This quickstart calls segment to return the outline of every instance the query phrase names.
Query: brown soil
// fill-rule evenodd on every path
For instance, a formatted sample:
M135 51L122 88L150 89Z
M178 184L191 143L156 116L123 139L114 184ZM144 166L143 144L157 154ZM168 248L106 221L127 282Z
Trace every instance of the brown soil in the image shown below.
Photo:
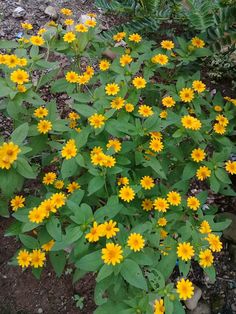
M95 305L93 301L94 279L91 275L87 276L78 283L74 285L72 283L72 276L63 274L61 278L57 278L49 265L43 270L41 279L37 280L33 275L30 270L23 271L19 268L8 265L8 263L19 247L19 243L15 238L9 237L4 237L4 233L9 222L10 221L0 217L0 303L0 314L31 314L36 313L55 314L59 313L66 314L92 314L95 308ZM78 309L73 298L75 293L84 298L84 306L82 310Z

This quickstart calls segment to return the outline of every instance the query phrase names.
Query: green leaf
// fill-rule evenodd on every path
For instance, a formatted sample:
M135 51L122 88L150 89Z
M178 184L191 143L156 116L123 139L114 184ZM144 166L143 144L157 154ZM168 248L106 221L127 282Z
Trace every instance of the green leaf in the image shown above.
M194 176L196 172L197 168L197 165L193 163L189 162L189 164L188 162L184 168L182 176L183 181L184 180L188 180Z
M138 264L134 261L129 259L125 259L123 263L122 262L122 267L120 272L123 278L131 285L137 288L147 291L147 285L146 281Z
M29 130L29 126L28 123L23 123L23 124L16 128L12 134L11 133L11 138L14 143L19 145L23 143L23 142L27 136Z
M172 301L167 297L164 297L165 312L169 314L172 314L174 310L174 305Z
M101 252L102 251L98 250L82 257L77 263L76 261L76 266L81 269L87 271L96 271L103 263L101 257Z
M0 188L2 193L6 196L12 196L12 195L16 190L19 191L21 190L24 180L22 176L17 173L14 169L11 169L7 170L0 170Z
M88 187L88 194L89 192L88 196L92 195L93 194L97 191L101 189L104 186L105 182L104 177L102 176L97 176L99 177L95 177L89 182Z
M10 49L17 48L19 45L19 43L12 40L0 40L0 49Z
M39 244L38 240L31 236L23 234L20 234L19 237L20 240L25 247L29 249L35 249L39 248Z
M216 279L216 274L215 269L212 265L211 267L208 267L204 268L204 270L207 275L212 283L214 283Z
M152 168L158 175L159 176L162 178L166 179L166 176L160 163L156 158L152 158L149 160L144 162L144 166L148 167L148 166Z
M4 235L5 236L15 236L20 234L21 232L21 222L17 221L14 221L7 229Z
M75 158L72 158L68 160L64 159L63 164L62 162L61 172L62 178L65 179L75 175L77 171L78 167L77 163L76 162Z
M50 252L49 254L49 258L54 270L55 270L57 277L60 277L62 274L66 264L66 253L64 251L61 251L57 252Z
M82 115L82 116L89 117L97 112L96 111L93 107L92 107L88 105L80 104L74 104L73 107L76 111Z
M46 228L48 232L54 240L61 241L62 237L62 233L60 220L54 216L51 216L50 219L46 225Z
M185 262L181 260L179 260L178 265L179 263L179 268L180 274L182 273L184 277L187 277L188 274L190 269L190 262Z
M177 257L176 252L176 251L173 247L172 249L169 253L168 256L163 256L160 262L158 263L157 268L163 275L165 278L165 280L167 280L171 274L176 264Z
M16 169L18 173L22 175L24 177L30 179L35 179L37 175L35 173L30 165L27 160L21 157L20 156L17 160L17 165Z
M97 278L96 276L96 281L99 282L108 277L113 273L114 267L112 265L108 265L104 264L101 268L99 272L98 273Z

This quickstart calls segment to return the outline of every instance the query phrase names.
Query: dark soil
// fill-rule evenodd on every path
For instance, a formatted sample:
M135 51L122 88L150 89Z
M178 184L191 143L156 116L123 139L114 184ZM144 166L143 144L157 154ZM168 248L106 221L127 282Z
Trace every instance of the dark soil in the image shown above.
M6 229L6 224L9 224L9 220L2 218L0 220L0 314L29 314L38 313L55 314L59 313L66 314L92 314L95 308L95 305L93 301L94 279L92 275L88 275L78 283L74 285L72 283L72 276L63 274L61 278L57 278L49 265L43 269L41 280L37 280L33 275L30 270L23 271L18 267L14 267L8 264L11 258L19 247L19 242L15 239L11 237L4 237L4 233ZM84 297L84 306L82 310L78 309L73 298L75 294Z

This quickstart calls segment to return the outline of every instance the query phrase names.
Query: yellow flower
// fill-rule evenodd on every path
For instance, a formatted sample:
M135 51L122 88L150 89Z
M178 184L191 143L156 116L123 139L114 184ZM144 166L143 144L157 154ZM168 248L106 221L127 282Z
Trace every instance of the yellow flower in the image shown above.
M160 232L161 239L163 239L167 238L168 234L168 232L167 232L163 229L161 229ZM163 255L167 255L169 254L165 254Z
M20 85L24 85L22 84L29 82L29 75L26 71L18 69L19 70L16 70L12 72L10 77L11 81Z
M130 248L132 250L136 252L141 250L141 248L142 250L145 244L145 242L141 234L137 233L131 233L128 238L127 243L127 244Z
M116 159L112 156L106 156L105 154L103 162L103 166L106 167L110 168L114 166L116 163Z
M63 36L63 40L66 42L71 43L76 40L76 37L74 33L72 32L68 32L64 34L66 35Z
M155 186L154 181L154 179L152 177L148 176L144 176L140 181L141 186L146 190L149 190Z
M93 67L88 65L86 68L86 70L84 74L86 74L86 75L90 77L88 78L92 78L94 74L94 70Z
M197 37L193 37L195 38L192 38L191 42L194 47L199 48L203 48L205 46L205 42L201 39Z
M154 314L164 314L165 312L165 308L163 299L158 299L160 300L155 300L154 305Z
M162 227L166 226L167 222L166 218L162 217L158 219L157 224Z
M22 195L18 195L16 196L12 199L10 203L11 203L11 206L13 211L17 211L19 208L23 208L25 205L24 206L25 199Z
M47 109L43 107L40 107L34 110L34 116L38 118L43 118L47 116L48 115L48 111Z
M208 167L204 166L201 166L197 171L196 175L198 179L198 180L202 181L211 176L211 171Z
M212 266L214 259L213 255L211 251L212 250L207 249L203 251L200 251L199 258L200 258L199 265L204 268Z
M38 224L42 222L46 216L45 210L44 212L41 208L35 207L33 209L29 211L28 218L30 222L36 223Z
M202 81L196 80L194 82L193 80L192 86L194 90L195 91L199 93L202 93L204 90L205 92L206 86Z
M88 32L88 28L83 24L78 24L76 25L75 26L75 30L78 32L85 33L83 32Z
M232 175L236 174L236 161L233 161L229 160L225 163L225 167L226 171Z
M80 189L81 186L76 182L75 181L71 182L71 183L67 185L67 189L68 193L73 193L75 190Z
M111 108L113 109L117 109L117 110L121 109L124 105L125 104L125 100L124 99L120 97L117 97L111 101Z
M161 119L166 119L168 115L167 111L163 110L164 111L161 111L159 115Z
M167 200L171 205L176 206L180 205L181 203L181 197L179 193L174 191L172 191L168 193L167 196Z
M151 138L155 138L156 139L161 140L162 138L163 137L161 133L156 131L151 132L149 133L151 137Z
M13 68L17 66L18 64L19 66L19 58L15 55L6 55L6 58L5 63L9 68Z
M105 71L109 69L110 65L110 62L107 60L101 60L99 64L99 68L101 71Z
M154 209L159 211L160 212L166 212L169 207L169 205L166 199L159 197L155 199L153 203L154 205Z
M164 97L162 100L162 102L163 106L168 107L166 108L172 107L174 106L176 102L175 101L171 96L166 96L168 97Z
M22 267L23 268L27 267L29 266L31 261L31 257L29 253L30 252L28 252L24 249L25 250L20 250L17 256L17 259L18 265Z
M134 86L136 89L140 89L145 88L146 84L146 80L142 77L135 77L132 82Z
M121 144L119 140L117 139L110 139L107 144L106 146L108 149L112 147L116 153L120 151L121 149Z
M195 211L200 207L200 202L196 197L192 196L191 196L187 198L187 206L191 209Z
M40 36L44 34L46 31L46 29L45 28L41 28L38 32L37 34Z
M125 110L128 112L133 112L134 110L134 105L130 103L127 103L125 106Z
M90 116L88 120L91 126L92 126L96 129L97 128L101 128L105 123L106 117L101 114L96 114L98 113L94 114L91 116Z
M54 203L51 199L47 199L45 200L38 206L38 210L40 210L45 213L45 217L48 218L51 212L55 213L57 211Z
M198 162L200 162L204 160L205 158L205 154L204 150L200 149L202 148L196 148L198 149L194 149L191 154L191 159L192 157L193 161Z
M94 166L100 165L98 166L103 166L106 158L106 155L102 152L98 152L100 153L91 154L91 160L92 164L96 165Z
M66 19L64 22L64 23L66 26L70 26L74 24L74 20L72 19Z
M120 90L119 86L117 85L119 84L113 83L109 84L107 84L105 88L106 94L109 95L116 95Z
M173 41L167 40L163 40L161 43L161 47L167 50L170 50L174 48L174 44Z
M64 182L61 180L57 180L56 182L55 180L54 186L55 188L61 190L64 186Z
M217 112L221 112L223 110L221 106L217 105L215 107L214 105L214 110Z
M46 259L45 253L40 250L32 250L34 251L30 254L31 260L31 266L33 266L35 268L43 267L44 263Z
M10 143L3 143L0 147L0 168L3 169L10 169L11 165L17 160L18 155L21 151L21 150L18 145L17 145L12 142L8 142Z
M113 40L118 42L122 40L126 35L126 33L124 32L120 32L114 35L113 36Z
M65 143L65 147L64 145L61 152L62 157L66 159L67 160L68 160L76 156L77 152L76 144L74 139L69 139L71 140L68 140L66 144Z
M93 19L89 19L85 21L85 25L87 25L89 27L94 28L96 25L97 24L95 20Z
M90 242L97 242L102 235L102 230L101 225L98 225L97 222L94 222L93 225L93 227L91 228L89 233L87 234L86 234L85 238Z
M37 46L41 46L45 43L44 39L40 36L32 36L30 37L30 41L33 45Z
M46 120L40 120L37 126L37 128L40 134L41 133L45 134L48 133L51 129L52 131L52 123L50 121Z
M68 115L68 118L72 120L76 120L80 118L80 115L77 113L72 111L72 113L71 111Z
M219 236L218 236L214 234L209 233L207 238L206 239L208 242L210 246L210 249L214 252L220 252L222 249L222 242L220 240Z
M151 106L144 105L140 105L142 106L139 106L139 108L138 112L141 116L146 117L148 117L154 114L154 113Z
M109 221L102 224L101 225L101 235L107 237L105 238L109 239L113 237L116 236L117 232L119 232L120 229L117 227L116 226L117 223L112 220Z
M120 63L122 67L124 67L129 64L133 61L133 58L128 54L124 54L126 55L122 55L120 59Z
M185 261L191 260L191 259L194 255L194 251L193 247L190 243L182 242L184 243L179 243L177 249L177 253L178 257Z
M43 184L47 185L52 184L53 184L56 179L56 173L52 172L49 172L45 174L43 178L43 182L42 180Z
M213 128L215 132L215 133L223 135L226 131L225 127L221 124L219 123L215 123L213 127Z
M60 10L60 14L61 13L68 16L72 15L73 12L71 12L73 11L67 8L63 8Z
M189 115L185 115L187 116L183 116L181 120L182 125L187 129L195 130L199 130L201 128L201 124L200 120L199 120L196 118Z
M104 263L109 265L112 264L113 266L120 263L123 259L123 254L122 256L123 251L121 246L117 244L111 243L107 243L105 248L102 249L102 258L104 262Z
M163 150L164 146L161 140L154 138L150 141L149 148L150 148L155 152L159 152Z
M88 83L91 77L87 74L85 72L83 75L79 75L78 77L78 81L79 85L84 85Z
M229 121L224 115L220 115L220 114L216 116L216 121L217 119L218 123L225 127L229 124Z
M79 76L76 72L72 71L68 71L70 72L67 72L65 77L66 79L69 83L78 83Z
M151 211L153 208L153 203L151 199L145 199L143 200L141 205L142 205L143 210L147 211Z
M134 33L129 36L129 40L132 42L139 43L142 39L143 38L139 35L140 34Z
M134 199L135 195L135 193L133 189L129 186L125 186L121 188L119 192L119 197L124 201L128 202L128 203Z
M194 91L190 88L184 88L180 91L179 95L182 101L187 103L192 101L194 98Z
M63 193L61 192L59 193L55 193L51 196L51 200L52 202L56 208L59 208L65 205L66 197L67 196Z
M28 62L26 58L19 58L18 61L19 66L23 67L27 65Z
M179 295L180 299L186 300L191 298L193 296L194 292L194 288L192 282L190 282L187 278L186 280L182 278L182 279L177 282L177 291Z
M210 226L208 222L205 220L201 223L199 230L201 234L207 234L212 232L210 231L212 231Z
M154 56L151 59L152 63L156 64L165 65L167 64L169 60L167 56L163 54L158 54Z
M17 90L22 93L26 92L26 87L23 85L17 85Z
M118 185L118 186L123 185L128 185L129 183L129 179L126 177L120 177L120 179L119 177L117 181Z
M26 30L32 30L33 28L32 24L24 22L25 23L21 23L21 27Z
M55 243L55 242L53 239L51 240L50 241L46 243L41 246L42 249L47 252L51 251L51 250Z

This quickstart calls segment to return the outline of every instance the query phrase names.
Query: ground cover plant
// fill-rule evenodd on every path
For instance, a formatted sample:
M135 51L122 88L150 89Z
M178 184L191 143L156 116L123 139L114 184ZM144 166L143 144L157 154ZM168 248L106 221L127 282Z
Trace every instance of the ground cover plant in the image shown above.
M236 162L230 159L236 148L232 140L236 100L220 93L212 93L201 79L198 62L212 54L206 43L197 33L190 41L180 37L172 41L167 38L158 43L145 39L138 33L119 32L106 41L100 37L95 15L90 13L83 23L75 21L71 10L62 8L62 25L51 22L35 33L30 23L23 23L24 36L18 41L0 41L0 47L4 49L0 57L1 77L0 82L1 110L14 121L14 130L9 139L1 139L0 164L1 214L8 216L8 204L14 221L5 234L9 236L16 236L23 245L13 258L12 263L24 269L30 268L38 279L45 265L50 262L58 276L62 274L66 264L74 265L74 282L90 272L96 273L96 284L94 296L97 307L95 313L146 313L184 313L183 302L194 295L194 284L187 278L193 262L198 263L213 281L215 277L214 256L223 248L220 239L221 231L229 225L229 220L220 221L216 219L217 208L213 205L206 206L209 191L234 197L230 176L236 174ZM60 115L55 99L57 94L64 92L69 96L65 105L68 110L66 117ZM115 55L114 60L109 60L103 53L110 49ZM45 88L51 92L51 101L44 101ZM202 192L195 194L194 186L200 186Z

